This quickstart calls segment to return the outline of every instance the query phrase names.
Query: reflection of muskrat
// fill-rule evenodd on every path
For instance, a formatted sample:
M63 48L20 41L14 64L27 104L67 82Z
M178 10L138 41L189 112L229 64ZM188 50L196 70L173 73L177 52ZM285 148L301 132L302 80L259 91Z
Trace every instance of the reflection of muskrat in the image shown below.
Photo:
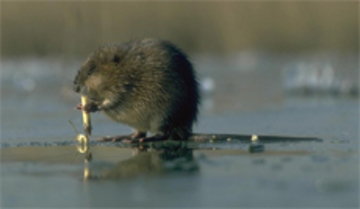
M142 142L162 140L169 138L176 140L186 140L192 132L192 126L197 117L199 100L198 85L195 74L191 64L183 53L171 43L154 39L143 39L116 45L104 46L93 53L81 67L74 81L74 90L78 93L89 98L90 103L83 107L79 104L77 108L89 112L102 111L114 121L126 124L136 129L133 135L101 138L104 141L138 141ZM155 135L146 138L147 130Z
M160 145L161 148L149 151L139 149L135 148L134 151L137 153L132 157L121 161L116 164L113 168L105 170L99 177L105 179L118 179L123 178L134 177L144 175L158 175L167 174L172 172L179 173L196 173L199 169L197 162L194 160L193 151L185 146L186 147L182 147L176 144L171 144L167 146L165 145Z

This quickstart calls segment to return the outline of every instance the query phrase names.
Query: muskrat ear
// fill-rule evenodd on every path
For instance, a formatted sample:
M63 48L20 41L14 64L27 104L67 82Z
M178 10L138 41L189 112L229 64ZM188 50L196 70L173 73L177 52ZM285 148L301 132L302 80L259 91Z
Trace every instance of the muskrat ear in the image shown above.
M119 63L120 59L118 55L114 55L113 60L112 61L116 63Z

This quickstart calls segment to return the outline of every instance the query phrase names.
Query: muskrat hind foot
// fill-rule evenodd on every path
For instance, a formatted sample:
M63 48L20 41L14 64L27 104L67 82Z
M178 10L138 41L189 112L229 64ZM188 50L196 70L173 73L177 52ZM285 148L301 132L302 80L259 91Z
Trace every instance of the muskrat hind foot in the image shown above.
M168 139L169 137L169 135L165 134L159 134L149 137L144 137L136 139L131 140L131 143L134 144L140 143L153 142L163 141Z
M122 135L110 137L104 137L98 138L98 141L105 142L119 142L130 143L134 140L140 140L138 139L146 137L146 133L138 131L135 132L135 133L127 135Z

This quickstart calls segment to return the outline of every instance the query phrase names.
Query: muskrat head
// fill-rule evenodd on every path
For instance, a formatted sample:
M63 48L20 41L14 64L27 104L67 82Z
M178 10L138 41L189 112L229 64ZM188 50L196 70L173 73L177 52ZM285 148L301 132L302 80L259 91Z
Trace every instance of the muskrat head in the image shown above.
M87 60L83 63L76 76L74 81L73 86L74 91L81 94L81 95L90 96L96 93L98 93L105 89L108 89L110 85L108 81L114 80L113 76L121 60L122 55L118 50L114 44L109 46L105 46L100 48L91 54Z

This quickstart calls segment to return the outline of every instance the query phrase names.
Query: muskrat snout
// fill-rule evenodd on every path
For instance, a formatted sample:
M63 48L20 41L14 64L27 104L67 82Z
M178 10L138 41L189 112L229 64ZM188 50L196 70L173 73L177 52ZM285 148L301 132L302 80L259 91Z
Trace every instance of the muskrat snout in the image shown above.
M77 93L81 92L80 91L80 86L79 85L75 83L73 86L73 90Z

